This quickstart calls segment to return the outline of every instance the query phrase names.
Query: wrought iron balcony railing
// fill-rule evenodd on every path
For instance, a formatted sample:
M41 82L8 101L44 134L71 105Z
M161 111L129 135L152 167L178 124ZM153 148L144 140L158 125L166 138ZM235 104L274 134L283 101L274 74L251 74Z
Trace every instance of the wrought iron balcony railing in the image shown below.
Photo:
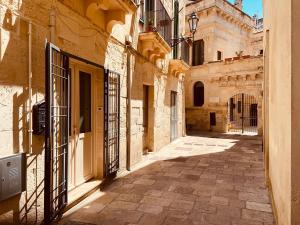
M146 6L145 21L145 30L146 32L150 32L155 31L159 33L170 46L171 46L172 40L172 20L164 6L161 1L162 0L152 0L152 6Z

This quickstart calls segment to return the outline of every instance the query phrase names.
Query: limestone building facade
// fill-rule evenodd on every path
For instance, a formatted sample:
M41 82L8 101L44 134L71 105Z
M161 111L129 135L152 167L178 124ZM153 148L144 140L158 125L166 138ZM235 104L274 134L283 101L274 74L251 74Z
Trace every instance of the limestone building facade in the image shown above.
M300 166L299 162L300 158L300 153L299 149L300 143L300 122L299 118L300 106L299 98L300 94L298 86L300 82L299 69L299 52L300 48L299 37L300 33L299 24L299 12L300 6L299 1L293 0L289 1L279 0L276 1L264 0L264 14L265 19L264 34L265 38L264 43L264 71L265 75L264 88L264 146L266 174L272 195L274 210L277 220L277 224L291 225L300 224L300 179L299 174Z
M203 0L187 4L186 13L187 16L194 12L198 14L199 20L198 28L194 38L194 42L190 52L190 61L191 67L185 79L186 99L186 122L188 130L198 130L224 132L249 132L262 134L263 64L263 33L261 27L256 18L251 17L242 11L243 1L236 1L235 5L223 0Z
M0 159L12 160L21 154L26 157L13 164L20 174L21 170L17 165L26 164L23 170L25 183L10 197L1 188L0 215L0 223L11 224L40 224L44 219L47 223L87 193L98 187L104 178L118 171L129 169L142 159L142 155L150 151L157 151L165 145L185 134L184 93L184 73L189 67L182 59L180 47L173 50L171 46L174 30L184 33L185 10L181 10L177 19L173 9L183 9L185 2L181 0L177 1L165 0L145 1L123 0L57 0L53 1L39 0L37 1L1 1L0 6L0 46L1 54L0 75ZM72 190L79 194L74 196ZM179 23L173 24L174 19Z

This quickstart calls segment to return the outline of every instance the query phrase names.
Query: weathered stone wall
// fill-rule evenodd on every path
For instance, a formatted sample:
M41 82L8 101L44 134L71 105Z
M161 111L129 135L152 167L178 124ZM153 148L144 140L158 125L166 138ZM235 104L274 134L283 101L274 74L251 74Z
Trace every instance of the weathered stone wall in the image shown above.
M299 118L299 47L299 1L292 0L292 1L277 0L277 1L264 0L264 32L265 38L264 42L265 58L265 74L266 76L264 88L264 123L265 127L264 132L265 137L264 142L264 146L266 169L266 173L269 180L269 185L272 192L273 204L274 211L277 218L277 224L293 225L300 223L300 180L299 173L300 169L299 138L300 133Z
M262 132L262 89L263 76L262 67L263 64L262 57L258 56L259 57L243 58L229 62L224 61L211 63L196 67L191 70L187 76L185 83L186 97L186 117L187 129L196 130L203 130L207 131L211 130L221 132L228 132L228 102L230 98L237 94L242 93L248 94L255 97L258 102L258 125L259 133ZM193 101L193 89L194 85L198 80L204 83L204 105L201 107L195 107ZM210 128L210 112L215 112L217 125Z
M136 57L136 62L133 69L131 95L132 93L131 130L131 147L134 151L131 152L131 164L132 166L141 160L143 154L143 150L152 151L157 151L170 142L170 95L171 91L177 92L178 128L178 137L179 137L185 134L184 118L184 98L183 94L184 88L183 84L184 74L180 74L177 78L173 75L169 74L169 70L168 65L172 55L168 55L166 60L158 60L156 66L142 57ZM149 112L149 119L148 128L143 127L143 85L147 85L149 88L150 101ZM172 1L168 0L169 1L162 1L170 15L173 19L173 8ZM180 22L179 33L183 33L185 30L185 22ZM180 21L184 21L185 19L185 10L183 9L180 15ZM183 0L179 1L179 8L181 9L185 4Z
M205 55L204 53L205 62L216 61L217 59L217 51L221 51L223 59L237 56L237 53L242 52L242 55L246 55L257 56L262 48L262 32L254 33L254 20L249 16L227 2L222 0L206 0L189 4L186 10L188 15L193 12L196 12L199 18L198 28L195 34L195 40L203 39L204 41ZM186 24L186 29L190 29L189 28Z
M220 0L206 0L190 4L187 8L187 14L195 11L199 18L198 30L195 35L195 40L204 39L204 65L192 66L188 74L185 82L186 88L186 118L187 128L199 130L224 132L228 132L228 102L230 98L239 93L247 93L255 96L258 101L259 125L259 133L262 133L262 84L263 80L262 71L262 57L259 55L262 48L262 41L263 34L255 32L253 28L255 22L249 16L226 1ZM205 100L203 107L194 107L193 102L193 86L198 80L204 83ZM210 112L216 112L217 125L212 127L210 125ZM217 62L217 52L222 51L222 61ZM192 50L190 56L192 60Z

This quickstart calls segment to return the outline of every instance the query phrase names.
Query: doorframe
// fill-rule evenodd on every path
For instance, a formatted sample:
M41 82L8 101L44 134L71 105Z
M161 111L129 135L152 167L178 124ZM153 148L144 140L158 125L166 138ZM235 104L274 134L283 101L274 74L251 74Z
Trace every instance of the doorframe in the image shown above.
M178 92L173 90L171 90L170 93L170 142L172 142L176 140L177 138L178 140L178 129L179 126L178 122L179 124L178 113L178 106L177 102L178 98ZM175 137L172 137L172 131L173 133L172 126L172 101L173 93L175 96L175 104L174 108L175 106L176 123L173 123L176 125L175 129L176 135L175 133Z
M50 163L51 157L50 152L46 151L51 147L49 138L50 132L50 106L46 105L46 111L45 146L45 168L44 179L46 184L44 196L44 220L45 224L51 224L52 221L60 217L64 212L68 203L68 178L65 179L66 185L66 189L64 192L63 201L59 208L53 211L53 206L51 205L53 197L51 190L51 178L53 175L53 171L51 171L51 168L46 168L47 163ZM105 78L106 70L104 66L86 59L62 50L57 46L48 41L45 50L45 89L45 99L46 103L51 101L51 93L47 84L49 83L51 76L48 75L51 74L52 63L51 65L51 51L55 50L68 59L68 67L65 68L70 69L69 61L76 62L81 65L85 67L94 68L95 71L103 69L103 78ZM94 115L93 116L92 125L95 132L95 123L96 121ZM93 76L90 78L93 86L96 79L95 78L97 77ZM95 172L97 171L96 164L93 166L94 176L96 176ZM67 148L71 147L70 146L70 141L68 140ZM69 140L69 129L67 130L67 137ZM91 145L95 146L95 140L93 140ZM95 96L95 90L94 85L92 88L94 94ZM92 102L95 106L96 97ZM103 154L105 154L106 149L103 147ZM69 120L67 123L68 128L69 128ZM103 166L105 162L103 157ZM64 161L68 162L68 158ZM64 179L60 174L60 178ZM67 107L70 107L69 103ZM68 99L70 96L68 94ZM70 112L68 109L68 114ZM102 106L105 108L105 105ZM66 174L68 175L68 171Z
M74 75L79 76L79 71L85 72L91 74L91 140L92 145L91 154L92 161L91 164L91 177L86 179L88 180L93 179L91 178L96 177L97 173L96 151L95 138L96 130L95 132L96 124L96 119L95 117L96 115L94 110L96 109L96 97L95 82L97 73L100 68L96 68L92 65L88 65L84 62L79 61L75 59L70 58L70 64L69 66L72 70L71 81L71 90L74 91L73 89L75 84L74 82L76 82L72 78ZM72 150L74 143L74 133L73 120L75 119L73 115L74 115L73 109L74 101L74 97L71 96L72 107L71 108L71 135L70 142L71 146L70 150ZM72 187L73 188L68 191L70 191L77 189L75 188L81 185L77 185L75 172L76 162L74 162L73 165L72 171L74 175L73 179L72 180ZM78 111L76 115L76 112L75 114L77 118L79 111Z

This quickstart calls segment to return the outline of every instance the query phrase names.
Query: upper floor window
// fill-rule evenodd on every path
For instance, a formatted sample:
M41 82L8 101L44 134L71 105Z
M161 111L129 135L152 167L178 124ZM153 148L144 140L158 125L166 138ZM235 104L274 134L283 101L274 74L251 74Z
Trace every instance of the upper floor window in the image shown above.
M144 28L146 32L158 32L170 46L172 42L172 19L168 13L162 1L163 0L148 0L143 4L145 4L144 9L145 7L145 24Z
M194 84L194 106L199 106L199 107L203 106L204 102L204 84L200 81L199 81Z
M204 62L204 40L202 39L200 40L198 40L193 43L193 55L192 64L193 66L202 65Z

